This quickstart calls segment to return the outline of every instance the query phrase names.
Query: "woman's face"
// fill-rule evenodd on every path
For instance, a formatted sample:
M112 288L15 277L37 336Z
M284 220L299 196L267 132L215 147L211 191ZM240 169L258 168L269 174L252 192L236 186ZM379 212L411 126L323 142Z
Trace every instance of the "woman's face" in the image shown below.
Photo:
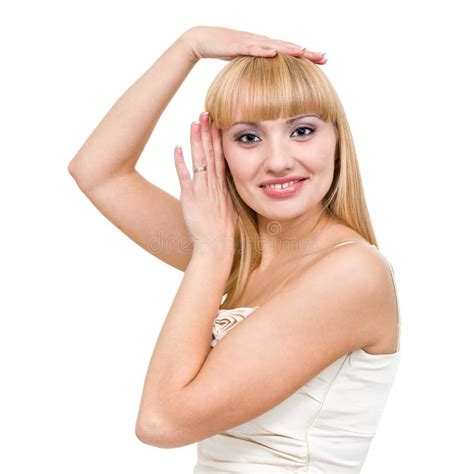
M235 123L228 129L222 129L222 144L225 157L238 193L247 205L261 215L271 219L289 219L320 208L322 199L330 188L333 179L336 142L336 132L332 123L323 121L315 115L303 115L296 118L289 118L251 123ZM306 178L305 180L285 190L262 188L262 182L282 178L286 179L292 177Z

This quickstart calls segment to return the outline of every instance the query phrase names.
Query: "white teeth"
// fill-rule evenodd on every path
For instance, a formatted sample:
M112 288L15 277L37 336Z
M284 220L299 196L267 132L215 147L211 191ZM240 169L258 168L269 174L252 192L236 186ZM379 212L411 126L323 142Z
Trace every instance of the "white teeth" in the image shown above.
M291 181L281 184L277 184L263 185L263 187L269 187L279 189L283 189L287 188L291 186L295 183L299 181L300 180L294 180L296 181Z

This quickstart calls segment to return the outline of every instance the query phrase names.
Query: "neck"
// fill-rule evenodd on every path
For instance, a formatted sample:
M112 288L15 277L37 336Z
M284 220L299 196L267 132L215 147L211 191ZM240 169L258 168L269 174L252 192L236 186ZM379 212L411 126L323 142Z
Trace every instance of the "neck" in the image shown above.
M313 254L316 250L324 248L324 238L328 225L332 220L327 212L321 206L318 210L289 220L281 220L271 219L258 215L258 223L261 242L262 257L260 267L266 267L271 262L286 261L295 257Z

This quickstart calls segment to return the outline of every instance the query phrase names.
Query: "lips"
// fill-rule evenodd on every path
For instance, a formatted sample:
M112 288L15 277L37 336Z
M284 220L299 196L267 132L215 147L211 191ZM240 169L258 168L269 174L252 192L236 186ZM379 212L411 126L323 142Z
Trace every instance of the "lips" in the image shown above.
M303 186L307 178L301 179L295 182L291 185L284 188L268 186L259 186L262 190L268 197L273 198L287 198L297 194L299 189Z
M259 185L257 186L262 187L264 187L268 185L275 184L282 184L280 185L290 182L297 182L302 181L307 179L309 178L301 177L288 177L290 178L282 179L278 179L265 181Z

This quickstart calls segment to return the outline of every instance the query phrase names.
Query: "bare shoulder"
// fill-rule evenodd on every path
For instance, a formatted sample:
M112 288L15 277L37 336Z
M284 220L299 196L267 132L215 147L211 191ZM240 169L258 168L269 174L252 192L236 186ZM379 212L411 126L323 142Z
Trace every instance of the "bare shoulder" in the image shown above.
M375 272L382 272L388 270L387 261L377 248L364 239L347 239L328 247L321 258L315 261L313 268L315 271L318 267L318 263L324 262L325 266L335 265L344 267L347 266L360 265L360 272L366 273L368 277Z
M366 289L367 291L380 290L384 287L391 288L387 283L391 283L390 269L385 258L378 250L365 240L353 240L339 243L328 248L326 252L307 267L309 274L319 275L346 277L345 279L353 286ZM327 285L331 285L337 283L329 278L325 280Z
M398 335L398 314L397 297L389 262L379 250L363 239L354 239L342 245L336 245L310 265L307 269L308 273L307 277L311 279L318 277L317 281L326 286L327 294L334 294L334 288L329 288L337 285L344 278L344 291L350 293L349 297L353 299L355 308L358 301L370 302L366 307L367 314L354 315L355 318L370 318L371 322L370 327L371 335L366 339L372 341L361 347L367 352L373 354L389 354L397 351Z

